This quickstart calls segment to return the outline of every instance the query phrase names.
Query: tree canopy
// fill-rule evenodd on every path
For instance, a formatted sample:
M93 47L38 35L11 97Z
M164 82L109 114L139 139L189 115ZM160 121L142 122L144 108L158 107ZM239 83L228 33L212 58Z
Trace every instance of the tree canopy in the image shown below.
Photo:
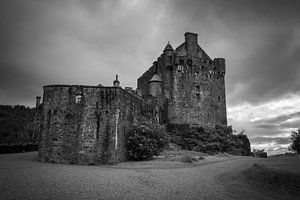
M300 128L296 131L292 131L291 138L290 138L292 142L290 146L290 149L293 151L298 152L296 153L300 154Z
M0 144L24 144L34 142L36 142L37 138L34 138L33 131L33 127L32 123L34 115L35 110L36 109L27 107L20 105L13 106L9 105L0 105Z

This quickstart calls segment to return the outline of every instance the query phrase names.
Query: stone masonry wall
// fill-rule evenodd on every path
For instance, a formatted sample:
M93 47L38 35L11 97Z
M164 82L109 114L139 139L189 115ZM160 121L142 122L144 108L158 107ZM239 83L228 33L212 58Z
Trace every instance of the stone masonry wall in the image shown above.
M166 123L181 124L185 123L211 127L217 124L227 125L225 88L225 82L224 78L225 74L225 61L223 58L219 58L212 60L198 44L197 39L197 34L191 33L185 33L185 42L177 47L175 51L169 50L164 52L154 63L152 67L138 79L138 88L142 90L144 94L149 95L149 86L148 82L153 75L154 71L160 75L163 81L162 86L162 95L164 99L163 113L165 113Z
M122 161L126 160L126 133L131 125L143 115L147 115L151 109L142 101L118 87L75 86L57 85L52 86L44 86L43 111L44 118L39 151L39 160L47 162L79 164L87 164L110 163ZM76 103L76 94L82 93L81 101Z

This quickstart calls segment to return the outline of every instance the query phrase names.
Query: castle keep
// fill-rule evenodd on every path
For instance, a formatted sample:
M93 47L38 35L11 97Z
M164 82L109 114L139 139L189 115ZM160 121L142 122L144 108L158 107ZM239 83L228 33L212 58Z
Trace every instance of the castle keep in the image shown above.
M168 43L160 57L152 65L138 80L138 88L141 92L143 97L150 96L156 98L162 109L162 122L166 123L181 124L185 123L203 126L213 126L216 124L227 125L225 90L225 58L215 58L213 61L198 44L197 38L197 34L193 33L185 33L185 42L180 45L174 50L170 44Z
M153 64L138 80L137 90L133 90L127 87L124 89L120 87L120 83L117 76L111 87L102 86L64 85L54 85L44 86L43 103L39 104L41 98L37 98L37 110L35 118L35 122L39 128L40 136L39 161L78 164L112 163L126 160L126 134L132 125L142 118L164 124L187 124L213 128L216 124L227 125L225 90L225 58L219 58L211 59L198 44L196 33L186 33L184 42L175 49L168 43L159 58Z

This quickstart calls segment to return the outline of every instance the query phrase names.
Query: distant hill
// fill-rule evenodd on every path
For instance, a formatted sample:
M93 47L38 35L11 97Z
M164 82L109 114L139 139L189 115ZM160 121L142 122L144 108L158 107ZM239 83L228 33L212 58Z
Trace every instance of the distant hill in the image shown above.
M38 140L38 136L33 134L33 119L35 111L35 108L31 108L20 105L10 106L12 105L0 105L0 144L19 144L36 143Z

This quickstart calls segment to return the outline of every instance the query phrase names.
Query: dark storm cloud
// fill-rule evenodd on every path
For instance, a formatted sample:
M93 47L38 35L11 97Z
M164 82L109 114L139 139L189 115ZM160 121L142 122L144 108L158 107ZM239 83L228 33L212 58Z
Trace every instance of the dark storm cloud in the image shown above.
M269 143L273 141L277 144L281 145L284 144L289 144L291 142L289 137L253 137L255 138L251 138L251 142L256 144L260 144Z
M300 127L300 112L297 112L293 113L287 114L276 116L277 117L263 119L256 121L255 122L257 128L269 129L273 129L283 128L281 129L288 128L296 128Z
M300 58L298 55L300 54L300 16L299 12L300 6L300 1L212 1L204 3L200 2L195 4L183 3L178 4L178 10L183 9L184 12L190 9L195 11L188 16L194 21L208 21L207 25L202 28L208 28L210 32L206 37L211 37L209 41L218 40L222 37L230 43L227 47L234 46L233 51L226 49L222 52L227 59L228 72L227 75L227 85L230 104L247 101L251 103L255 103L269 100L290 92L299 91L299 76L300 70L299 66ZM202 33L201 26L197 29Z
M297 112L289 114L285 115L282 115L269 119L264 120L264 122L269 123L280 123L285 122L285 121L296 117L300 117L300 112Z
M103 83L110 85L116 73L121 73L123 83L135 84L137 75L132 76L132 72L139 68L139 73L145 70L139 66L151 64L144 61L144 54L139 41L148 41L149 33L155 21L150 16L141 18L135 17L140 15L146 8L137 9L134 5L126 7L121 1L38 1L28 0L26 1L0 1L0 53L1 83L0 87L1 93L1 103L8 104L23 103L29 105L33 105L35 95L41 95L41 89L43 85L60 83L93 84ZM20 95L26 90L26 96ZM148 44L143 42L143 46Z
M35 96L37 91L42 85L55 83L110 84L115 73L121 73L124 85L134 86L137 78L160 54L165 44L169 39L174 47L182 42L184 32L189 31L197 32L199 36L199 43L211 57L225 57L227 61L227 82L228 104L232 105L247 101L251 103L264 102L288 93L298 91L300 87L299 76L300 32L299 1L242 1L237 0L225 1L178 1L107 1L85 0L79 1L5 0L0 2L0 55L2 71L8 68L2 62L8 63L18 75L23 74L22 79L34 89L28 90L28 96ZM9 77L1 74L2 83L0 90L10 93L5 85L15 85L16 90L18 84ZM8 103L1 98L2 103Z
M297 129L300 127L300 120L299 118L297 119L292 121L288 121L281 124L280 125L281 128L292 128L296 130Z
M267 129L272 129L270 130L278 128L280 126L278 124L266 123L261 123L255 126L258 128Z

